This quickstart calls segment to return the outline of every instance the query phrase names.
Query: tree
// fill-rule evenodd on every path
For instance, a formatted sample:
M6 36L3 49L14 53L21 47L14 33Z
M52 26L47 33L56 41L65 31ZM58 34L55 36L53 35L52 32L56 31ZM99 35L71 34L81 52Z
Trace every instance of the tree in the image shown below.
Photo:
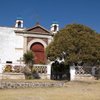
M33 53L32 51L26 51L28 52L24 53L23 57L26 65L31 69L32 72L33 65L34 61L33 63L33 56L34 58Z
M100 61L100 34L96 33L95 31L88 27L80 24L72 24L68 25L57 33L54 37L54 39L47 48L46 51L47 51L47 55L50 60L54 60L58 58L58 57L62 57L63 51L66 54L65 59L65 63L69 64L74 63L82 62L90 64L96 64L97 61Z

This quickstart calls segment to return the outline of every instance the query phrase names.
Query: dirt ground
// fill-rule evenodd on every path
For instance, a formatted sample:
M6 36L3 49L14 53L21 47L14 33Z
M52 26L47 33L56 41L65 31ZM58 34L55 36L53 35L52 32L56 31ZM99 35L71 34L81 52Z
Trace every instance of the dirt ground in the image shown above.
M18 89L3 89L5 90L1 89L0 92L0 100L100 100L100 80L96 80L98 81L82 81L66 82L64 86L65 87L56 88L52 87L54 88L34 88Z

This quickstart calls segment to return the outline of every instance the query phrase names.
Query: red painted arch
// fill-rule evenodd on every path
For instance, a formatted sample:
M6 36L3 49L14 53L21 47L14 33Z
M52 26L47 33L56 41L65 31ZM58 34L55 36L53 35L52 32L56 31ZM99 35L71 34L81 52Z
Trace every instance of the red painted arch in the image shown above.
M35 42L37 43L32 44L31 49L33 51L34 57L34 63L37 64L42 64L46 63L46 56L44 47L41 43Z

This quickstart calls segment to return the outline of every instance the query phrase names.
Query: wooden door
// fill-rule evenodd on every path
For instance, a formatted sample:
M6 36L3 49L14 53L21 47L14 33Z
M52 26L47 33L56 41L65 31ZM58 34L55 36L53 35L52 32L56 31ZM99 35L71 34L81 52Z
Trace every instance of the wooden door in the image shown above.
M31 47L32 52L33 50L34 58L34 63L37 64L44 64L46 61L46 57L44 47L41 43L34 43Z

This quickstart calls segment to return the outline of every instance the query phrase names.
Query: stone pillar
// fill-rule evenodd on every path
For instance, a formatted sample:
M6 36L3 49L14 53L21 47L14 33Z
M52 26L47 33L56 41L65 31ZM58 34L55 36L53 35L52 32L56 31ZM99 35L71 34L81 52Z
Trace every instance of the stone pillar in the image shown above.
M75 66L70 66L70 79L71 81L75 80Z
M47 79L51 79L51 68L52 62L50 62L47 66Z
M24 46L23 44L24 48L23 46L24 50L24 53L26 53L28 49L27 48L27 37L24 37Z
M53 39L52 35L49 39L48 37L48 43L49 45L52 41Z

